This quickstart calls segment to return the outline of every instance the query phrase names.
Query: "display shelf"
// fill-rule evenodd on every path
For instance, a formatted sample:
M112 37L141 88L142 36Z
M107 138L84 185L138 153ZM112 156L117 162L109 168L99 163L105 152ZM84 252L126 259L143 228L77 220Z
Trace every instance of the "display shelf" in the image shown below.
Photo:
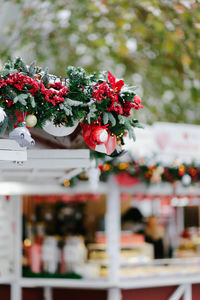
M4 276L0 277L0 285L8 285L12 284L12 283L14 280L14 276L10 275L11 276Z
M76 280L72 279L50 279L30 278L23 278L19 280L19 285L22 287L30 287L28 288L35 287L53 287L66 288L95 289L107 289L113 286L111 281L100 279L89 280L85 279Z

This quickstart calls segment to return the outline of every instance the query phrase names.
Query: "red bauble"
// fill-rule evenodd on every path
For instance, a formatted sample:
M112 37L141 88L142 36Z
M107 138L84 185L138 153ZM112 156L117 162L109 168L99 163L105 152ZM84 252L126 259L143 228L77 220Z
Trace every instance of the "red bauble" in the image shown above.
M108 139L108 134L107 130L103 128L98 126L99 127L95 127L92 132L91 137L94 142L98 145L99 144L106 143Z
M96 151L104 153L108 155L109 155L115 151L116 145L116 137L115 135L111 136L111 133L107 130L107 126L101 126L93 123L91 124L81 124L83 131L83 137L84 141L88 144L89 147Z

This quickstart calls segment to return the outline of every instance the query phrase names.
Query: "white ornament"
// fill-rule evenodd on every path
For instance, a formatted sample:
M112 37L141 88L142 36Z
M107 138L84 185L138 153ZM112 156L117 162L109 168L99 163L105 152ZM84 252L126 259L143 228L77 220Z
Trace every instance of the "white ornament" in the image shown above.
M4 121L7 115L6 114L3 108L1 106L0 109L0 124Z
M108 134L107 130L104 129L100 134L99 138L102 143L105 143L108 139Z
M46 122L43 127L44 131L45 131L50 134L55 136L59 136L58 137L70 135L76 128L78 126L78 122L76 122L74 126L70 127L68 127L61 125L59 126L60 125L55 126L57 125L54 125L53 119L52 121L46 121Z
M187 174L186 174L182 177L182 181L183 185L187 186L190 185L191 181L191 176Z
M34 115L27 115L25 119L26 125L28 127L34 127L37 123L37 117Z

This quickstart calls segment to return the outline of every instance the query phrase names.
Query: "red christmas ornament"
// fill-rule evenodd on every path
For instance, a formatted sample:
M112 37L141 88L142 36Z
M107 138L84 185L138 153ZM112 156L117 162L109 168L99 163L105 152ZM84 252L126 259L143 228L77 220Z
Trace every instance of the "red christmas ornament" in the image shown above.
M17 128L19 124L24 122L25 120L25 118L27 114L27 111L26 113L18 111L15 111L15 114L17 118L17 122L14 124L14 128Z
M99 127L95 127L92 132L91 137L96 144L98 145L104 143L106 143L108 139L108 134L107 130L103 128L98 126Z
M115 135L111 136L111 133L107 130L107 126L102 126L97 124L91 123L93 124L81 124L83 131L83 137L84 141L88 144L89 147L96 151L104 153L108 155L110 155L115 150L116 146L116 137Z

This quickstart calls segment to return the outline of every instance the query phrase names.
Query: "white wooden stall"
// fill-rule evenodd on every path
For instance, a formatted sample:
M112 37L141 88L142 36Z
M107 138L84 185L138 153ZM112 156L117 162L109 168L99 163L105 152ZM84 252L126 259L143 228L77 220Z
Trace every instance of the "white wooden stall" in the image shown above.
M22 200L21 195L26 194L54 194L73 193L77 191L72 189L68 190L57 184L67 179L70 179L70 171L72 175L90 166L89 155L89 151L85 150L31 150L26 153L26 149L17 149L11 145L9 149L0 150L0 195L12 195L10 200L13 204L15 213L15 223L16 233L14 239L15 246L14 257L14 272L9 276L0 278L0 284L9 284L11 287L11 300L22 300L22 288L44 287L44 300L52 300L52 288L56 287L60 288L101 289L108 291L108 300L122 300L121 290L163 286L177 285L178 287L168 300L178 300L184 294L184 300L191 300L191 285L194 283L200 283L200 273L193 276L173 276L162 278L163 277L149 279L139 278L136 280L122 280L119 275L120 239L120 191L111 179L108 185L100 184L96 192L107 194L106 232L107 240L107 250L109 261L109 274L107 279L91 280L53 279L22 278L22 271L21 238L22 234L21 230L22 226L21 209ZM89 187L84 184L78 187L78 193L89 192ZM167 194L172 191L165 189ZM28 160L25 159L27 154Z
M11 300L21 300L22 288L31 288L44 287L44 300L52 300L52 288L89 289L104 290L108 290L108 300L122 300L121 290L153 287L157 287L177 285L178 287L168 300L178 300L182 296L184 296L184 300L192 300L191 291L191 286L195 283L200 283L200 273L187 276L187 274L178 276L176 275L161 277L130 279L121 279L119 275L120 239L120 190L115 187L110 189L110 186L114 184L111 180L109 185L100 185L97 192L102 193L107 193L106 233L107 237L107 251L109 259L109 274L107 279L100 279L96 280L88 279L77 280L69 279L49 279L27 278L22 278L21 245L21 230L22 226L21 209L22 200L21 196L13 195L9 201L12 201L15 208L15 221L16 225L15 246L15 260L14 273L9 277L0 279L0 284L9 284L11 287ZM43 187L34 185L34 194L43 194L44 192ZM63 194L63 187L54 186L55 187L54 194ZM81 185L78 189L78 192L88 192L89 188L85 185ZM27 190L27 186L22 184L21 187L21 193L24 194ZM77 189L70 189L69 192L73 193L77 192ZM4 194L2 190L0 190L0 194ZM45 189L46 191L48 186L47 185ZM30 194L33 193L30 189Z

